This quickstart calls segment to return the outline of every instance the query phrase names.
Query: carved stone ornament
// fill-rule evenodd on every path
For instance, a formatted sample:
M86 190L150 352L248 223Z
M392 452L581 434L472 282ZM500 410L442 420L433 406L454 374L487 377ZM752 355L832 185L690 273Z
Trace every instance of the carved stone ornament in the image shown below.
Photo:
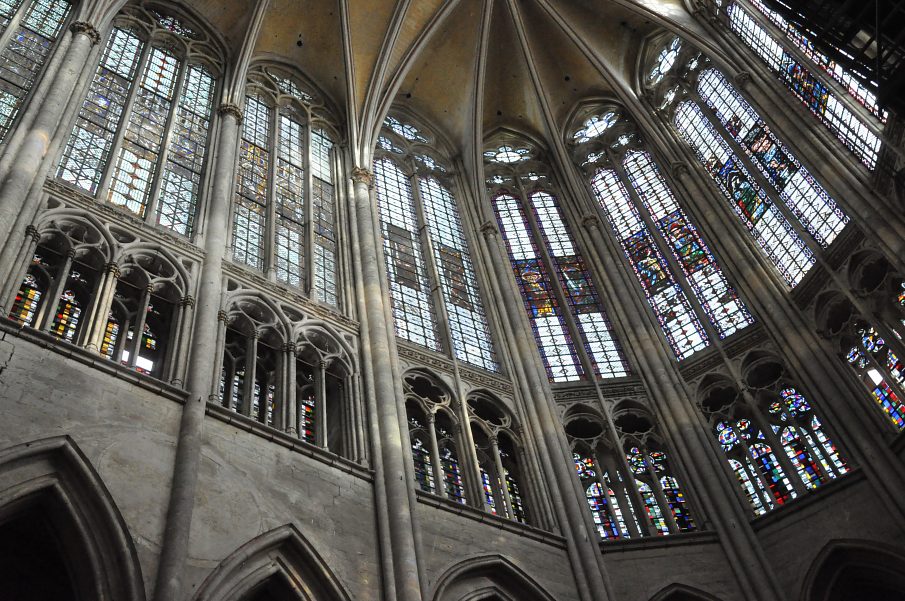
M688 165L684 162L676 161L671 164L671 169L673 174L677 179L690 173Z
M600 227L600 220L598 215L591 213L582 216L582 225L587 229L596 229Z
M733 80L736 85L741 88L746 88L752 79L751 74L746 71L741 71L734 76Z
M243 113L239 106L233 103L226 102L220 105L217 110L219 116L232 116L241 124L243 117Z
M82 34L88 37L93 45L97 45L101 40L101 36L95 27L91 24L85 21L76 21L71 24L70 31L74 34Z
M353 167L351 174L351 178L354 183L363 183L370 187L373 181L373 176L370 170L365 168L357 167Z
M484 236L489 238L498 234L498 230L495 223L488 221L480 226L480 230Z

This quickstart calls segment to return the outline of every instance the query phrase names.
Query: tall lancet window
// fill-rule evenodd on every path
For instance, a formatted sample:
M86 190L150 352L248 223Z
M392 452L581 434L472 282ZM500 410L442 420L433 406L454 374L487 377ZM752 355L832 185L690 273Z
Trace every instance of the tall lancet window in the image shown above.
M203 187L212 112L217 85L216 78L220 53L208 35L177 13L164 14L143 6L129 6L116 19L101 56L101 60L59 164L57 176L61 181L105 201L121 207L146 221L185 235L192 235L198 201Z
M485 158L488 190L508 252L510 260L549 379L555 383L596 377L605 378L621 377L628 375L628 366L600 300L597 290L557 199L558 194L544 173L547 167L533 158L534 152L524 147L504 145L490 147L484 154Z
M289 73L277 67L259 65L250 70L238 163L236 193L233 212L232 248L234 261L265 273L267 277L289 286L303 289L311 298L333 306L338 306L337 225L332 156L333 142L335 138L324 99L309 86L303 85Z
M71 12L72 4L67 0L7 0L0 3L0 90L0 143L5 139L14 121L21 111L58 40Z
M489 371L498 371L499 367L458 205L454 196L455 176L435 153L436 141L425 132L394 117L387 117L378 144L374 169L386 263L396 331L399 337L434 350L450 353L458 360Z
M726 278L716 258L672 192L667 181L629 122L614 108L601 108L579 119L582 123L571 135L574 158L589 182L591 190L622 249L676 356L683 359L708 346L712 337L725 338L753 323L753 318L733 287Z
M735 1L727 3L719 16L729 27L757 56L772 74L778 78L795 98L803 104L869 169L875 169L881 145L879 134L887 119L887 112L878 106L875 92L864 83L866 79L863 75L844 68L817 49L809 33L801 31L759 0L749 0L745 4Z
M727 201L740 221L789 286L796 286L816 262L816 257L836 239L848 223L849 218L823 187L775 134L757 111L735 88L721 72L709 65L709 60L690 48L685 48L672 68L657 82L647 81L655 89L661 110L674 125Z

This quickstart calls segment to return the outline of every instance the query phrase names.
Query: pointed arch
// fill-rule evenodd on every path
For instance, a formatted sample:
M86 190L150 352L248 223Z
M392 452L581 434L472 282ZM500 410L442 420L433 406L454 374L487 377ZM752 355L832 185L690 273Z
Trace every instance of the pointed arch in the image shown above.
M449 568L439 577L430 601L474 601L498 598L508 601L517 599L521 601L554 601L553 597L538 583L522 569L502 555L490 554L465 559Z
M203 583L195 597L194 601L239 601L274 578L286 585L284 590L291 590L299 601L348 601L352 599L324 560L302 534L290 523L265 533L247 542L222 561Z
M46 517L61 541L61 552L68 566L79 598L101 601L145 601L145 594L140 564L128 528L111 495L90 462L69 436L58 436L21 444L0 451L0 524L12 521L28 510L36 510Z
M863 583L869 577L871 586L878 587L867 593L863 598L884 599L888 597L875 597L869 593L880 592L905 591L905 552L899 548L856 539L837 539L829 542L821 549L804 578L800 597L801 601L839 601L850 597L844 597L846 588Z
M663 588L651 598L651 601L720 601L717 597L711 594L696 588L680 583L673 583Z

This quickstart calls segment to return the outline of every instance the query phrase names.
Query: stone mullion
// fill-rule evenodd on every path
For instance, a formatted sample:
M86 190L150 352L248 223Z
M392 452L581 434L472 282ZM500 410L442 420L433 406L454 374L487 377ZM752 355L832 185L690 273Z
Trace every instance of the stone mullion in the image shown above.
M268 175L266 195L266 204L263 208L263 216L265 225L264 230L261 267L265 278L271 281L276 281L276 258L277 246L276 242L278 211L276 207L277 201L277 180L278 166L280 159L280 107L276 103L272 108L271 113L270 134L267 148L270 160L268 166Z
M190 337L195 301L191 295L185 295L180 299L178 313L176 317L178 326L172 337L169 365L167 371L168 376L172 384L179 387L183 387L187 358L186 353ZM216 346L213 352L216 354L220 347Z
M86 321L87 325L84 348L100 353L104 334L106 329L107 321L106 317L110 310L120 274L120 270L116 263L111 262L106 265L99 284L97 294L91 308L86 314ZM121 336L125 338L127 324L123 322ZM114 361L118 361L118 357L114 356Z
M412 192L412 200L414 208L418 242L421 249L422 259L426 269L433 309L432 316L438 331L442 352L454 358L455 352L449 317L446 307L443 288L438 265L435 256L429 227L425 218L425 212L419 184L420 178L416 172L408 176Z
M280 423L274 425L294 437L299 437L298 422L297 377L297 348L295 342L288 342L284 344L282 351L285 369L283 371L284 392L282 398L280 417Z
M793 490L799 495L806 495L808 491L797 469L793 464L779 435L773 429L769 421L763 413L758 403L753 398L747 387L742 386L741 391L760 431L764 433L767 441L780 465L786 474Z
M430 451L432 458L432 465L433 475L435 482L435 489L434 493L442 497L448 497L446 490L444 472L440 455L436 429L436 413L428 413L426 417L428 428Z
M409 473L412 464L405 450L408 437L401 427L404 411L395 380L391 349L395 340L391 338L392 323L388 322L387 309L384 303L386 292L386 280L379 263L383 254L378 242L380 237L369 187L372 177L367 170L353 169L352 178L360 256L356 258L361 271L362 285L361 306L364 312L362 341L369 346L373 392L365 395L375 431L373 435L375 470L378 481L377 498L393 511L378 511L378 530L388 543L381 554L384 568L390 571L391 581L385 583L385 596L400 601L421 601L421 592L413 517L415 513L409 493L414 496Z
M34 121L17 149L9 170L0 185L0 240L8 240L18 219L31 219L44 194L30 193L35 179L48 167L46 157L52 145L62 115L67 113L66 108L94 47L99 41L99 35L92 25L84 22L76 22L71 25L72 39L54 80L35 115ZM0 264L8 264L5 251Z
M129 126L138 93L141 88L144 74L148 66L149 56L153 47L150 39L142 40L143 44L125 104L114 134L114 141L107 156L107 161L103 168L102 174L94 198L101 202L108 202L107 198L120 152L124 143L126 134ZM127 211L131 212L129 208L123 207ZM138 218L144 218L140 214Z
M57 276L48 288L48 296L46 306L49 310L44 312L41 325L38 329L49 332L53 324L53 320L61 301L61 297L65 289L72 268L74 257L74 251L69 250L63 262L58 269Z
M128 367L133 368L136 366L142 343L144 327L146 323L147 312L150 301L152 288L149 284L142 292L135 318L133 329L133 336L129 352ZM124 337L128 333L123 330Z
M255 387L257 363L257 351L259 332L256 330L247 336L246 342L243 390L243 402L241 408L237 407L237 411L248 417L252 417L254 397L255 397ZM259 394L263 394L263 390L259 390Z
M606 479L601 476L602 485L609 498L609 488L613 489L615 496L621 497L625 507L623 514L624 520L631 536L637 538L646 536L650 534L649 527L641 523L637 518L639 514L635 506L637 502L633 501L627 483L620 478L619 468L613 460L612 453L601 454L595 450L594 454L595 460L600 468L605 468L610 477L612 487L606 483ZM642 502L641 504L641 517L647 516Z
M605 511L609 519L621 532L622 528L613 504L614 496L610 494L610 487L604 478L603 467L597 456L596 450L591 450L591 456L594 462L595 468L593 481L600 486L601 494L605 501ZM582 483L587 499L587 487ZM627 533L622 532L620 538L625 537ZM627 527L628 521L623 520Z
M315 269L315 249L316 245L314 228L315 214L314 193L314 178L312 166L312 148L313 132L310 113L307 113L306 123L302 130L304 134L303 145L304 143L303 162L304 175L305 237L303 243L302 254L305 267L305 273L301 284L307 296L313 300L316 296L314 291ZM339 246L335 258L335 263L338 269L340 265L338 255ZM339 292L337 292L337 302L339 302ZM330 164L332 169L332 150Z
M897 395L901 399L905 399L905 386L892 376L885 364L880 362L875 355L866 349L861 342L858 349L863 357L864 356L871 366L881 374L886 383Z
M145 223L156 225L156 215L159 202L159 198L163 184L164 171L166 166L169 154L169 143L174 133L174 125L179 111L182 92L185 86L189 63L189 56L180 58L180 64L172 95L172 103L164 127L164 133L162 137L154 172L154 177L147 201L144 218Z
M807 451L813 462L817 467L821 484L825 484L832 481L839 475L830 455L820 446L815 434L809 425L801 424L789 424L789 427L794 427L799 437L801 443ZM826 459L826 466L821 459L822 457ZM780 436L782 431L781 427Z
M771 511L771 506L776 505L776 500L771 494L769 488L764 485L764 480L760 475L758 470L751 460L746 448L740 442L740 447L742 450L742 460L737 460L748 477L755 494L760 501L765 512ZM750 500L744 499L745 504L750 507ZM759 482L762 486L757 486Z
M650 458L650 453L646 447L642 447L643 456L646 469L648 476L651 480L650 485L652 491L660 508L663 517L671 534L679 534L680 530L676 522L674 514L662 488L661 482L652 465Z
M315 444L321 448L328 449L327 431L327 409L326 386L326 362L323 360L319 360L314 369L315 401L315 413L316 417L315 428Z

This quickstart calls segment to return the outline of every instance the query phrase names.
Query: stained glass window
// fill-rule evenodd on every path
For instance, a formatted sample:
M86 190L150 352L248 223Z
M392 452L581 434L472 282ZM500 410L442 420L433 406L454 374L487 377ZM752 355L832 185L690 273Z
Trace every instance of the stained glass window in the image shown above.
M675 123L680 133L690 145L737 215L763 251L786 281L792 286L797 285L814 264L815 260L812 253L785 217L751 175L695 104L687 100L678 106L675 116Z
M670 71L674 65L681 49L681 40L677 37L672 40L669 44L660 51L652 69L648 76L650 83L656 83L663 79L664 75Z
M840 98L805 66L784 50L781 44L744 9L733 2L727 9L730 27L764 62L802 103L822 122L871 170L876 166L881 140L865 122L847 107L844 101ZM780 16L756 0L752 3L759 8L798 45L800 49L824 71L845 86L849 93L876 117L885 118L885 113L880 110L873 95L852 75L818 51L810 40Z
M468 246L454 199L450 191L435 178L421 176L419 180L419 189L426 222L432 243L434 258L443 292L454 352L457 358L490 371L498 371L498 364L471 260Z
M396 333L399 337L435 350L440 349L430 287L419 236L419 229L411 183L407 176L392 159L383 158L375 161L374 168L377 196L384 241L384 250Z
M277 281L293 287L308 290L314 299L333 306L338 304L337 216L331 157L334 142L323 127L311 127L306 103L313 101L313 96L304 91L293 81L270 68L256 68L250 77L250 89L246 102L238 160L236 193L233 216L233 257L235 261L260 271L272 271ZM273 219L272 227L268 227L268 219Z
M880 408L897 429L905 429L905 403L901 401L905 377L903 365L896 354L889 349L887 343L878 333L875 328L867 324L860 324L858 331L859 339L857 344L851 348L846 357L847 361L868 389Z
M65 0L32 0L23 2L17 1L0 3L0 33L4 33L12 22L14 30L5 35L6 42L0 55L0 142L4 141L11 126L23 107L59 36L71 10L71 4Z
M732 286L728 282L710 250L673 195L656 165L648 153L636 151L627 154L624 161L625 170L630 181L683 272L692 289L720 336L724 338L754 322L752 317Z
M525 215L517 198L511 194L501 193L493 199L499 225L507 246L516 281L520 289L536 340L546 367L548 376L554 382L579 380L583 372L558 302L552 289L552 283L529 230Z
M162 43L154 42L150 47L136 31L124 25L113 29L59 165L57 178L92 195L100 194L111 203L184 235L191 235L203 177L216 82L211 72L190 53L186 59ZM157 25L193 40L196 34L184 27L174 29L176 20L162 16Z
M660 252L623 184L614 170L600 169L594 175L591 181L591 187L641 285L645 295L654 311L673 350L679 359L683 359L704 348L709 344L707 336L680 286L675 282L668 264Z
M709 69L700 74L698 88L701 97L714 111L726 130L745 150L776 190L783 201L819 244L825 247L832 243L845 226L849 220L821 186L776 137L751 106L735 90L717 70Z
M732 423L722 422L716 423L715 434L720 445L727 454L727 458L755 512L761 514L794 498L797 494L770 446L765 441L765 437L762 431L748 419L742 418Z

